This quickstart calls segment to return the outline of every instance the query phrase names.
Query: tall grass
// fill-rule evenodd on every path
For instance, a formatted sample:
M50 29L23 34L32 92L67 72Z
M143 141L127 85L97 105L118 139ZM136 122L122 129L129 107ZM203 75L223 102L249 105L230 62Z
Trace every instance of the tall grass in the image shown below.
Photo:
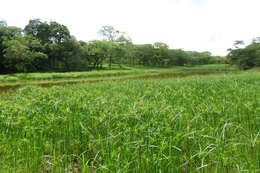
M215 75L200 77L189 77L181 79L141 80L122 81L48 88L28 87L20 89L12 96L0 100L0 172L119 172L156 172L184 172L225 172L229 173L250 172L260 172L260 74L255 72L236 75Z

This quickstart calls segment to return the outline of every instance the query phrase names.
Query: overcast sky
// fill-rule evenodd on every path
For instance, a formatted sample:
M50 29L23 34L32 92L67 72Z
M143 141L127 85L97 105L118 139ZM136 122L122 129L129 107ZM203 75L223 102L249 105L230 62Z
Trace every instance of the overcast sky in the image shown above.
M67 26L71 32L77 39L86 41L98 39L97 31L104 25L112 25L118 30L127 32L135 44L152 43L159 41L166 43L172 48L181 48L185 50L210 51L215 55L225 55L228 48L232 47L233 41L242 39L249 42L254 37L260 36L260 24L259 20L260 12L260 0L22 0L1 0L0 20L5 19L9 25L23 27L27 24L30 19L40 18L44 21L54 20Z

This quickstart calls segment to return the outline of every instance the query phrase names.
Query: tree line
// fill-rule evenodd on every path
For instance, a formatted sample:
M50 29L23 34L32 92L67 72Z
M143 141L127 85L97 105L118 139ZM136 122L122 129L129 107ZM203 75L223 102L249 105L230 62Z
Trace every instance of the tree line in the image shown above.
M113 64L124 65L137 65L157 67L179 66L220 63L226 63L226 57L216 56L212 56L210 52L185 51L181 49L170 49L167 44L159 42L152 44L146 44L138 45L133 43L126 33L117 30L111 26L103 26L98 32L98 33L102 39L85 42L86 41L78 41L70 32L66 26L54 21L49 22L38 19L33 19L23 28L8 26L5 21L0 21L0 73L33 72L66 71L83 71L95 69L103 69L105 63L111 68Z
M227 56L229 63L232 64L236 65L242 69L249 69L258 66L260 66L260 37L257 37L252 40L251 44L244 46L245 44L246 43L242 40L238 40L234 42L233 48L232 48L228 50L229 52Z

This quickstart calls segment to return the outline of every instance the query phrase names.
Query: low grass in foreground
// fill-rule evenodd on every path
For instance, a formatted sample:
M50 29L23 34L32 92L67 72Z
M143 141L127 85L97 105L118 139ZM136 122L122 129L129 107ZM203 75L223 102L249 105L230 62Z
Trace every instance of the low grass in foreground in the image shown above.
M136 80L108 82L48 88L32 87L21 88L15 94L0 100L0 172L61 172L127 172L131 173L152 172L158 173L179 172L212 172L217 173L222 172L231 173L248 172L252 173L260 171L260 74L256 72L246 72L241 74L231 75L219 75L201 76L174 79Z

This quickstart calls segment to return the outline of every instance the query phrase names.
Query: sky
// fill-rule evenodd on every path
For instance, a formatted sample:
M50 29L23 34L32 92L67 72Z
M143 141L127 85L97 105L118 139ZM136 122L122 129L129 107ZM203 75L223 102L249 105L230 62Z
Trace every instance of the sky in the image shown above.
M259 20L260 12L260 0L23 0L1 0L0 20L2 19L6 20L8 25L13 26L17 26L22 28L27 24L29 20L38 18L44 21L56 21L67 26L72 34L79 40L89 41L90 40L100 39L97 33L100 28L105 25L110 25L119 30L127 33L135 44L142 44L158 42L164 42L174 49L178 49L202 51L209 51L214 55L225 55L228 48L231 48L235 40L245 40L247 44L255 37L260 37L260 24Z

